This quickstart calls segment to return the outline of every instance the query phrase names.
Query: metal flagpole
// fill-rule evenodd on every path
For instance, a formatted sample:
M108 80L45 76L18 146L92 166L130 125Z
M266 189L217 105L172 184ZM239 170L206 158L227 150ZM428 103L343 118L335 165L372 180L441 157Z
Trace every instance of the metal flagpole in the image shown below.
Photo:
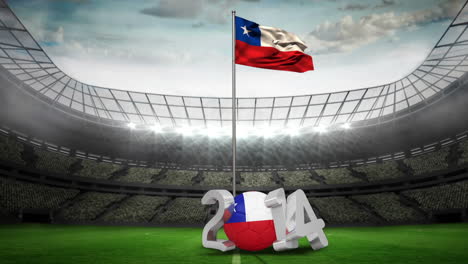
M232 160L232 164L233 196L236 196L236 79L235 72L236 74L235 67L235 49L236 37L235 32L236 28L235 27L235 21L236 11L233 10L232 13Z

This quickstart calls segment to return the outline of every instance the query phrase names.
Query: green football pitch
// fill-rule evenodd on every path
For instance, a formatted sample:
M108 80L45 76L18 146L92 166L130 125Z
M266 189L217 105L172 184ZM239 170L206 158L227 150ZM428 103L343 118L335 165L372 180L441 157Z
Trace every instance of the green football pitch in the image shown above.
M329 240L329 247L318 251L312 251L305 240L301 240L300 249L284 252L274 252L272 248L257 252L235 251L226 253L203 248L201 244L201 228L125 227L77 226L28 224L19 225L0 225L0 263L114 263L251 263L278 263L297 264L306 263L349 264L422 263L426 264L435 263L468 263L468 224L453 224L377 227L333 228L326 228L325 231Z

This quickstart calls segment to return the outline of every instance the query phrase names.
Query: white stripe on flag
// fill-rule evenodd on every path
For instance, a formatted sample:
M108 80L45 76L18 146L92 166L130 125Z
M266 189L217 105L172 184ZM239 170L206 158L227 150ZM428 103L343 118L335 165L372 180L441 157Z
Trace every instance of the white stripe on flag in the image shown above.
M297 51L304 52L307 47L303 41L296 35L288 32L284 30L277 28L265 26L259 26L261 33L261 46L266 47L273 47L281 51Z
M252 221L273 220L272 216L271 209L266 207L264 203L265 197L266 199L266 194L259 192L243 192L246 217L246 222Z

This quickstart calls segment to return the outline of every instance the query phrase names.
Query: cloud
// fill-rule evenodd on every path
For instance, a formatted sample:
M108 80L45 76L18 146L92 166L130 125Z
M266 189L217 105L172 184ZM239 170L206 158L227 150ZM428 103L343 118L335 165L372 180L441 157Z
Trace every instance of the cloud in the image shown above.
M346 6L338 8L339 10L346 11L347 11L364 10L369 8L370 7L369 5L359 4L347 4Z
M396 1L394 0L382 0L382 2L374 7L374 9L383 8L391 6L396 5Z
M161 0L156 6L148 8L142 9L140 12L143 14L159 17L168 18L194 18L198 16L202 13L204 6L204 0L182 0L178 1L170 0Z
M155 6L140 10L140 13L147 15L164 18L191 19L202 19L209 23L218 24L224 24L229 20L230 12L232 7L239 2L250 2L248 3L260 2L260 0L181 0L177 1L171 0L162 0Z
M329 53L350 51L374 42L385 37L393 36L397 30L404 28L411 28L418 25L451 18L455 16L461 6L461 0L446 0L432 8L399 14L392 12L388 12L364 16L356 20L351 16L347 15L337 22L333 23L327 21L317 26L306 38L307 42L315 48L314 53Z
M193 24L192 23L192 28L200 28L205 26L206 25L202 22L198 22Z
M379 9L389 7L397 4L395 0L381 0L381 3L378 4L373 6L368 4L362 4L358 3L354 4L348 4L342 7L338 8L339 10L344 11L358 11L370 9Z
M89 0L54 0L52 1L61 2L70 2L78 4L89 3Z

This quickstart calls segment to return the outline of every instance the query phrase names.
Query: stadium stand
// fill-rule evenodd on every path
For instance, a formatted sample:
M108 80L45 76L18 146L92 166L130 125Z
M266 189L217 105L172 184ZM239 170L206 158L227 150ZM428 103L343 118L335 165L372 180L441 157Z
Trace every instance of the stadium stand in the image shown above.
M130 169L129 167L127 174L122 175L118 178L116 179L117 181L128 182L149 183L153 182L152 181L154 176L159 174L161 171L160 169L146 168L141 168L131 167Z
M397 161L386 161L381 163L361 165L350 168L337 168L317 169L312 171L315 176L309 177L308 172L302 171L278 171L281 180L284 180L284 186L294 186L301 182L308 185L329 184L341 184L356 183L369 180L373 181L404 177L413 175L418 175L448 168L449 164L447 160L450 148L446 147L433 152L424 153L418 156L404 159L402 163L409 168L409 172L402 170ZM47 150L39 149L35 147L34 154L38 158L34 160L35 167L43 171L66 175L72 174L78 176L100 179L111 179L124 182L154 183L169 185L191 185L198 171L170 170L164 175L160 175L161 169L135 167L125 168L121 165L67 156ZM0 159L26 166L23 153L25 146L11 137L0 136ZM277 186L282 181L276 181L271 172L242 172L241 186L249 187L264 186ZM199 181L201 186L231 186L231 172L221 172L205 171ZM468 140L464 140L460 142L460 157L455 160L453 164L463 164L468 163ZM120 170L119 175L112 175ZM158 178L154 177L159 174Z
M79 176L92 178L99 179L107 179L111 177L113 173L114 173L122 168L122 166L114 164L102 162L99 162L91 160L82 160L81 163L82 169L77 172L78 177Z
M81 195L73 204L68 207L63 209L59 214L58 217L67 221L78 222L85 222L92 221L102 213L108 206L115 202L122 200L126 195L121 194L105 193L92 192L88 192Z
M241 175L242 180L241 182L241 186L250 187L257 187L262 186L267 187L274 186L276 185L272 177L272 173L270 172L242 172Z
M79 190L50 187L45 185L28 183L0 178L0 207L6 211L12 213L16 213L22 209L47 209L52 210L59 209L64 202L76 196L79 192Z
M428 212L435 211L451 209L464 209L468 208L468 181L463 181L461 182L428 188L411 190L405 191L401 193L416 200L420 205L422 209Z
M135 195L126 200L119 205L119 207L114 209L107 213L99 219L105 222L112 223L147 223L153 216L158 208L169 200L169 197L157 196Z
M362 180L352 176L352 175L351 171L347 168L332 168L330 169L316 169L315 172L320 176L324 178L326 183L329 184L339 184L350 183L361 182Z
M21 156L21 152L23 151L23 145L15 140L11 138L6 137L2 135L1 137L0 135L0 160L2 160L19 164L24 165L26 163L22 160Z
M300 186L315 185L319 185L320 183L313 179L311 177L310 173L307 171L278 171L279 176L283 179L284 179L284 186Z
M371 164L355 167L353 168L354 170L365 174L369 180L369 181L373 181L389 179L394 178L404 177L407 175L398 169L398 165L396 161L388 161L378 164Z
M227 187L232 185L232 173L230 172L223 172L205 171L203 175L204 175L204 180L201 184L201 185L210 186Z
M466 139L461 142L460 141L460 146L459 146L462 152L461 156L458 163L461 164L467 164L468 162L468 139Z
M313 198L309 199L313 207L318 209L320 216L324 218L326 222L333 224L357 224L361 223L374 224L380 222L374 216L365 210L364 210L357 204L350 200L345 197L325 197L323 198Z
M36 167L40 170L60 174L65 175L69 174L70 167L73 163L78 162L76 158L63 155L44 150L39 149L35 149L35 153L38 157L36 163Z
M445 169L448 167L448 162L447 164L446 158L449 152L449 148L445 148L432 152L423 154L419 156L404 159L404 163L413 169L414 175L418 175L434 171Z
M191 185L192 181L192 178L196 176L198 172L196 171L175 170L168 170L165 175L166 176L156 181L155 183L163 185Z
M176 198L162 210L156 214L152 222L162 224L160 223L185 224L199 224L204 223L204 219L206 215L205 208L201 204L201 198Z
M398 195L394 193L378 193L380 194L363 195L353 196L352 198L371 207L375 212L384 218L387 222L394 223L408 223L412 222L414 223L421 222L425 222L425 216L421 214L417 211L412 208L401 203Z

